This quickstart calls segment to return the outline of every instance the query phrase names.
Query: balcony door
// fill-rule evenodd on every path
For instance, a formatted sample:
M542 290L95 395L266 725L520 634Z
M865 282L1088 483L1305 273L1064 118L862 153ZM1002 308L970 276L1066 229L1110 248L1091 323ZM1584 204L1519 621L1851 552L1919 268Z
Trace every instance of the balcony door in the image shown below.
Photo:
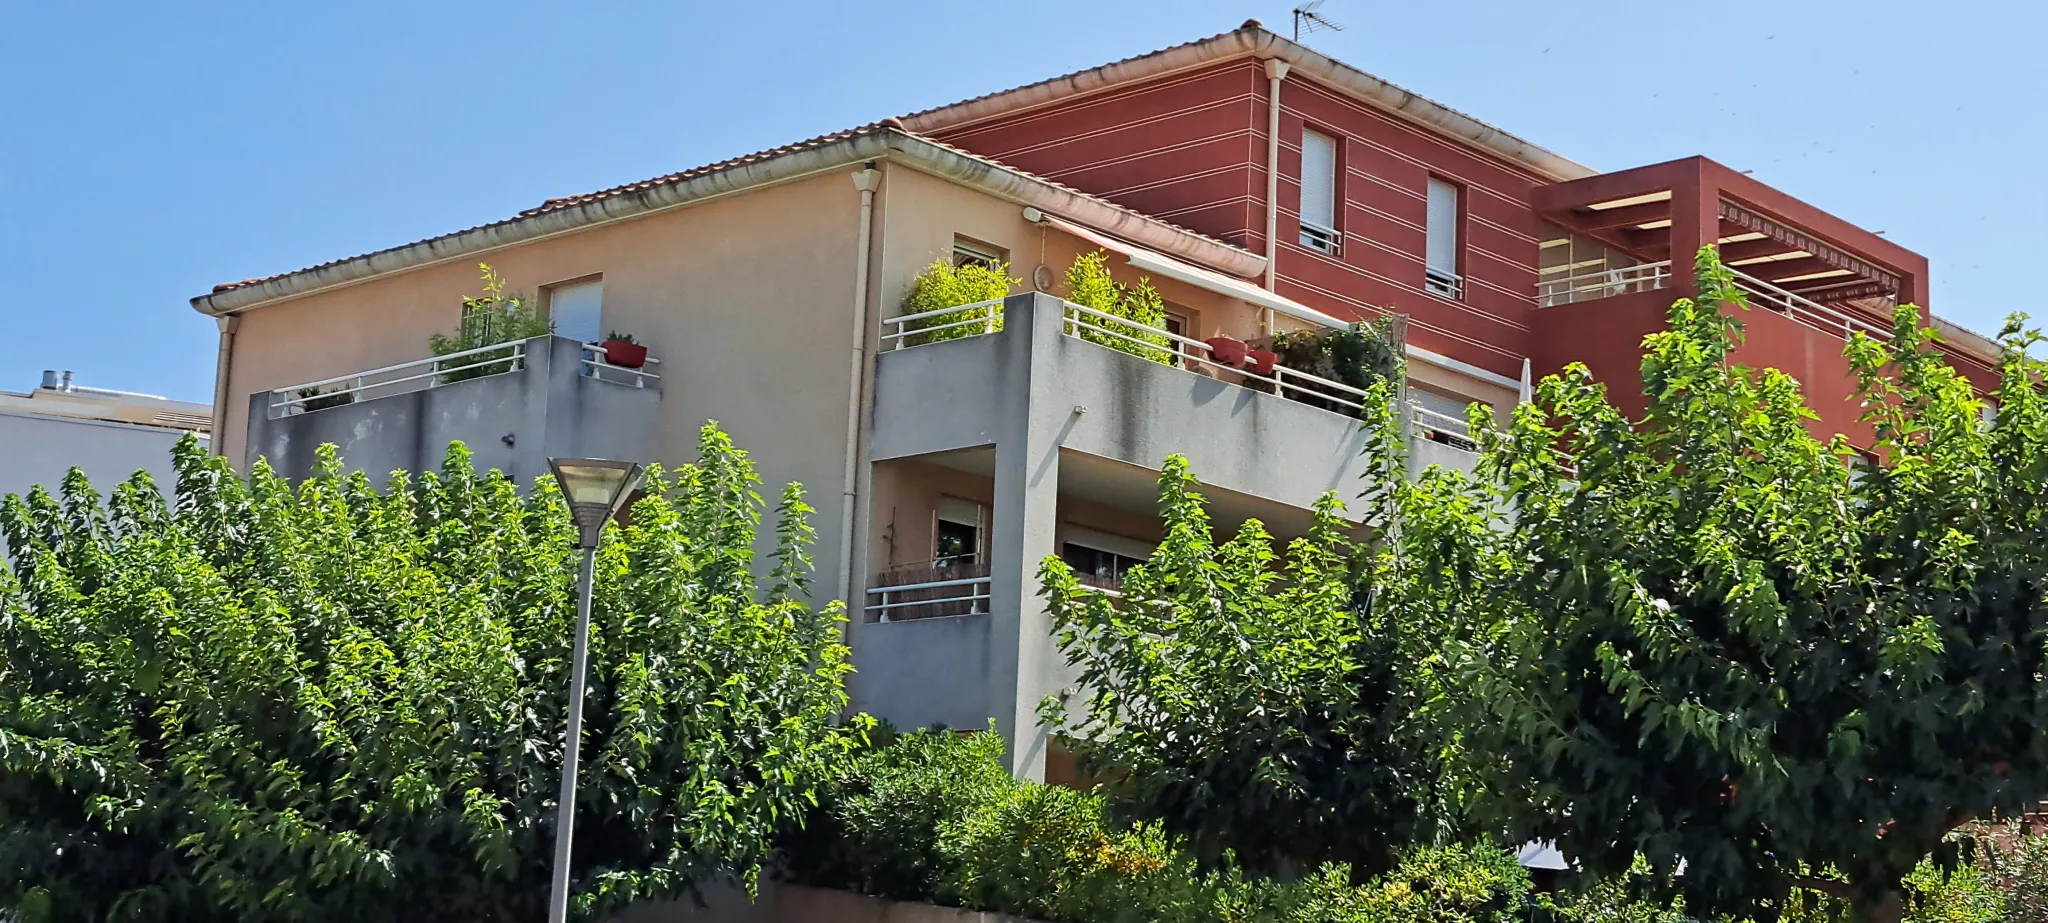
M1152 545L1138 540L1096 531L1073 525L1062 525L1061 559L1071 567L1084 585L1113 590L1120 589L1125 576L1132 567L1146 562L1154 549Z
M987 507L974 502L951 497L941 497L936 511L932 562L935 570L965 572L982 563L986 552L988 517Z
M603 337L602 318L603 283L600 278L554 286L548 289L548 315L556 335L587 343L599 342Z

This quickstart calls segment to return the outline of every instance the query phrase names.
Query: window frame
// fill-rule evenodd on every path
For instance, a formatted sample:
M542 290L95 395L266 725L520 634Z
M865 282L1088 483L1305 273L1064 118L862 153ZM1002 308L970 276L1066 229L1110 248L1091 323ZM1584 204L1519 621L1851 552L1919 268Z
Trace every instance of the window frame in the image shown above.
M594 339L586 342L601 342L606 333L603 288L605 277L601 271L545 284L540 287L540 298L542 314L557 335L568 336L560 331L557 320L555 300L560 291L589 285L598 285L599 292L597 318L597 330Z
M1344 184L1346 142L1343 134L1312 123L1304 122L1298 144L1301 151L1300 164L1297 173L1297 242L1299 246L1334 257L1341 257L1343 248ZM1329 186L1329 226L1312 221L1308 218L1308 138L1312 135L1329 140L1330 153Z
M1426 179L1424 194L1425 214L1425 241L1423 261L1425 271L1424 288L1429 294L1454 301L1464 301L1466 292L1466 235L1468 186L1452 178L1431 172ZM1450 189L1453 197L1450 228L1451 267L1446 271L1432 264L1435 222L1430 220L1434 213L1432 191L1440 185Z
M973 264L991 268L999 263L1007 266L1010 262L1008 250L980 240L962 235L954 235L950 258L952 265L956 269L964 265Z

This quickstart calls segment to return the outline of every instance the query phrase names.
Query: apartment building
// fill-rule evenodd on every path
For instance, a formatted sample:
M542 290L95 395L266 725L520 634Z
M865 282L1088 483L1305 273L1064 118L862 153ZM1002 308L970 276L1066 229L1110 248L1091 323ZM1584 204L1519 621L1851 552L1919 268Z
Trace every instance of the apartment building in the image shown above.
M81 468L98 491L109 492L139 470L147 471L166 492L172 486L171 447L188 432L206 435L212 421L212 409L206 405L172 400L160 396L82 385L71 371L45 370L37 387L25 392L0 391L0 494L25 494L38 484L56 492L70 467Z
M503 221L284 274L232 283L192 300L222 328L215 425L222 454L301 476L324 441L363 471L432 467L451 438L524 484L543 474L549 455L689 461L702 422L714 418L754 455L768 483L804 482L819 513L818 596L848 602L855 706L902 725L999 726L1018 774L1042 778L1052 754L1035 721L1037 702L1076 690L1051 641L1033 573L1045 555L1062 554L1107 588L1159 538L1152 482L1168 453L1188 455L1222 528L1256 515L1283 539L1302 532L1322 491L1354 492L1362 439L1346 385L1244 354L1246 341L1400 314L1405 320L1412 464L1470 465L1461 408L1476 401L1506 414L1536 377L1578 360L1618 382L1633 382L1641 337L1690 286L1689 254L1716 243L1758 299L1741 360L1785 368L1805 381L1828 426L1855 436L1840 343L1850 330L1882 330L1894 302L1926 303L1926 259L1702 157L1601 174L1248 23L1229 33L1061 78L624 186L549 200ZM482 261L546 306L556 334L469 355L430 357L427 337L456 328ZM1124 326L1064 301L1063 270L1090 252L1104 252L1118 281L1155 285L1169 313L1142 350L1111 349ZM1008 298L962 315L905 313L912 280L932 262L1005 264L1019 281ZM1987 387L1995 350L1955 329L1956 363ZM632 368L601 341L613 330L629 333L651 356Z

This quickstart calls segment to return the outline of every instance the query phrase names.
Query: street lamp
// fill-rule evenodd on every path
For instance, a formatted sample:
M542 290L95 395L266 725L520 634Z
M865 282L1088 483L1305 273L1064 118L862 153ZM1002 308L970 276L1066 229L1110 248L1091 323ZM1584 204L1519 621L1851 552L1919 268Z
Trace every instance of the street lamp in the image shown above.
M575 634L564 757L558 806L557 834L549 914L549 923L566 923L572 838L584 693L586 684L588 636L591 612L594 558L604 524L615 516L640 479L644 467L640 463L597 459L553 459L548 460L578 528L582 555L578 581L578 616Z

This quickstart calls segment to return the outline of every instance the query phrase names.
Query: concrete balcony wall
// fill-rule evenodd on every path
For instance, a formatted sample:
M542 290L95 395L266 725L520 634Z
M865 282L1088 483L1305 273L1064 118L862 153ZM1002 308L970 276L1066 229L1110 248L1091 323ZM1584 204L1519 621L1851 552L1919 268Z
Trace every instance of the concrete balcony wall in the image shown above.
M1006 329L1002 332L883 352L877 362L871 458L879 461L995 444L1006 409L1023 405L1051 426L1059 448L1157 470L1169 454L1185 455L1197 477L1207 484L1296 507L1309 507L1324 491L1335 490L1346 500L1356 494L1367 463L1360 455L1365 441L1356 419L1060 334L1062 323L1060 301L1045 295L1023 295L1005 302ZM1032 382L1028 396L1005 390L1022 377ZM1015 376L1006 370L1032 368L1029 376ZM1032 324L1018 323L1028 311Z
M614 370L606 379L587 375L582 344L570 338L547 336L526 341L524 367L514 371L383 396L272 419L270 392L250 396L247 463L263 457L281 474L295 480L310 474L320 444L336 444L346 469L364 471L376 481L393 470L437 470L451 441L463 441L472 453L477 470L501 470L524 489L547 472L548 457L590 457L645 460L653 457L661 391L656 379L635 387Z
M1005 301L1002 332L882 352L877 358L870 458L876 462L993 447L992 527L985 550L992 562L987 615L895 623L856 621L851 630L858 706L907 728L937 722L973 728L990 716L1009 745L1010 770L1025 778L1042 778L1050 742L1038 722L1037 703L1049 696L1073 696L1078 678L1056 648L1036 577L1036 563L1057 550L1060 479L1109 465L1131 475L1157 470L1170 454L1183 454L1204 484L1275 506L1305 510L1329 489L1353 496L1367 463L1360 423L1349 417L1065 336L1062 302L1047 295L1029 293Z
M850 684L853 710L884 718L904 730L941 725L960 730L983 730L995 712L989 699L991 614L977 614L858 624L851 635L852 661L859 671Z
M1610 403L1631 417L1641 416L1649 404L1640 382L1644 337L1667 329L1670 307L1679 294L1668 289L1617 295L1533 311L1534 372L1539 378L1559 371L1570 362L1582 363L1606 387ZM1820 416L1807 426L1820 439L1843 433L1853 444L1868 445L1873 436L1870 426L1860 421L1855 378L1842 354L1846 345L1842 334L1818 329L1758 303L1747 310L1734 310L1732 315L1744 325L1743 342L1732 352L1732 361L1755 369L1776 368L1798 379L1810 407Z
M1409 444L1409 469L1413 477L1433 466L1464 472L1470 474L1476 469L1478 458L1476 451L1464 449L1457 446L1421 438L1412 437Z

